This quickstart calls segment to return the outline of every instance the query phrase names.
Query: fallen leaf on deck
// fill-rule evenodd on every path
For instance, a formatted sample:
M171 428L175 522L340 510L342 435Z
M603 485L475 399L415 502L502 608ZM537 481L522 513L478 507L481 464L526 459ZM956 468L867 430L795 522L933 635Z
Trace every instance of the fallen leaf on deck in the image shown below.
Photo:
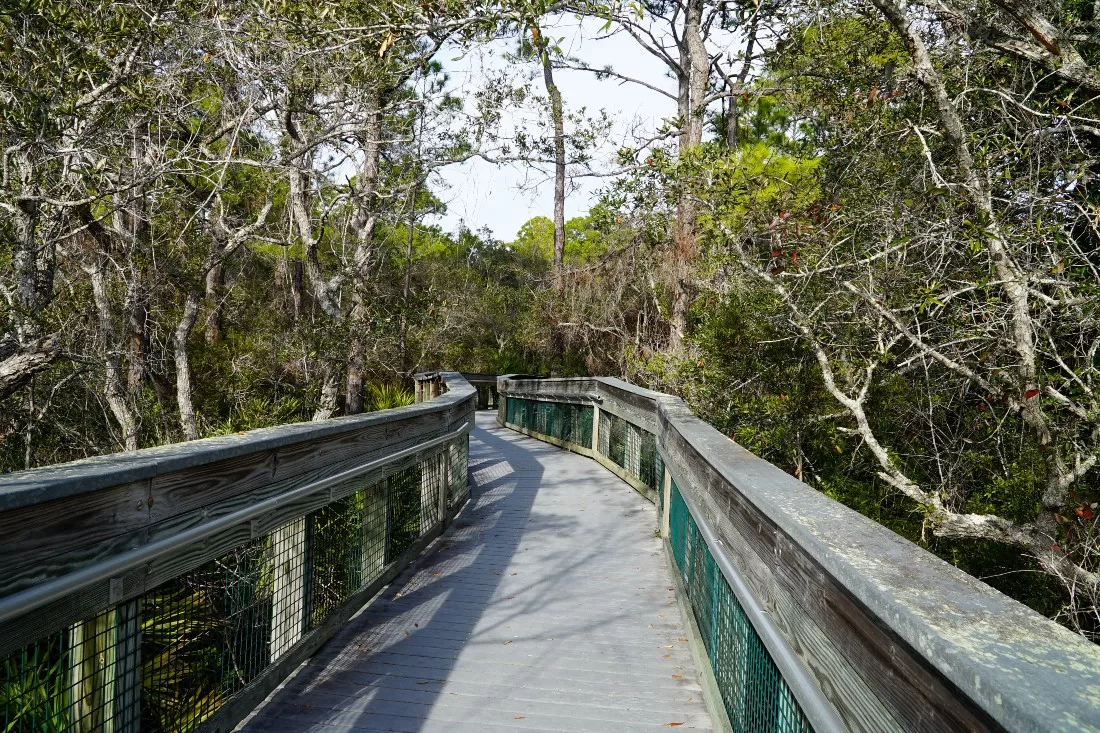
M683 679L683 676L681 675L672 675L672 678L677 679Z
M665 727L675 727L682 726L684 722L671 722L665 724Z

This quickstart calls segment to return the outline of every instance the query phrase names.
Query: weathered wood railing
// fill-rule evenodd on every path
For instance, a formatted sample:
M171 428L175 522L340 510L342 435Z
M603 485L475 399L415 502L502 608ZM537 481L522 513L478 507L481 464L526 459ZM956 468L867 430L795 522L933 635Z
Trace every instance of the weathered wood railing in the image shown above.
M1100 730L1100 649L863 516L843 506L746 451L691 414L682 400L605 378L543 379L500 377L498 420L508 427L595 458L657 504L659 523L685 603L692 609L714 705L734 730L978 731L983 730L1038 731Z
M4 731L228 731L359 608L413 560L443 530L467 499L468 431L472 428L476 391L456 373L440 373L419 381L430 400L413 406L317 423L288 425L0 476L0 722Z

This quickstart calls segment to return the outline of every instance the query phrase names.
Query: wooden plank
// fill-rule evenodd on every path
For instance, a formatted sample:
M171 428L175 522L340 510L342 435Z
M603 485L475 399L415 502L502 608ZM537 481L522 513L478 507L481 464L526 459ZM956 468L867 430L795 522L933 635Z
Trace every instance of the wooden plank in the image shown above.
M0 596L7 594L193 526L267 498L442 435L468 419L464 414L455 419L451 409L412 418L405 433L391 425L383 425L327 441L311 441L272 452L263 452L169 474L141 483L132 483L102 492L72 497L0 513L0 532L9 529L14 537L12 561L0 568Z
M475 398L473 387L463 382L457 374L445 373L441 376L450 391L437 404L416 405L316 422L295 423L229 435L104 456L0 475L0 512L81 494L250 454L273 450L311 440L324 441L380 425L404 423L417 416L452 409L458 414L472 410Z
M416 707L418 718L400 729L461 729L454 718L464 716L474 731L498 718L514 730L631 731L682 729L710 729L694 666L657 537L653 537L650 516L625 484L579 456L550 451L493 425L493 415L481 414L472 441L471 468L480 479L470 507L429 562L398 583L352 621L242 728L245 732L269 730L276 720L285 733L338 722L383 728L393 722L390 712ZM421 699L393 699L405 689Z
M380 446L378 441L355 441L356 449L339 452L341 460L309 471L293 470L294 461L279 461L277 453L273 462L278 478L239 496L229 492L213 494L233 496L228 500L195 508L155 524L144 524L145 518L136 520L109 514L100 523L117 532L118 526L138 526L127 533L111 536L90 546L79 546L19 569L0 568L0 576L6 579L9 590L28 586L47 577L55 577L114 554L162 538L232 512L264 499L373 459L451 431L472 418L473 396L469 389L460 401L426 415L412 416L424 426L437 428L428 433L399 434ZM122 595L112 601L132 598L249 540L253 526L265 531L376 481L421 459L416 454L326 492L313 495L274 510L247 525L208 539L125 574L121 581ZM4 653L23 647L39 638L89 616L108 605L111 584L104 581L5 624L0 633L0 648ZM11 514L45 516L47 528L64 527L71 521L74 526L70 540L103 530L78 517L74 518L54 508L68 501L82 502L95 495L77 496L0 514L1 519ZM106 492L123 504L133 499L133 483ZM42 553L51 545L37 538ZM333 461L333 451L319 451ZM361 445L372 447L364 456ZM64 544L64 536L55 544Z

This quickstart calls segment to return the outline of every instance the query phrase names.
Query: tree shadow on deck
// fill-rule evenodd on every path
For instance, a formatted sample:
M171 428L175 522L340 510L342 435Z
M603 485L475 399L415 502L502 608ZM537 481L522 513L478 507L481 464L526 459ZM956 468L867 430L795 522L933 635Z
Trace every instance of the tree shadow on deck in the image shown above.
M480 731L513 724L513 714L498 702L546 666L555 664L562 640L577 637L576 649L599 635L599 626L613 625L624 615L605 608L593 616L576 607L582 599L571 587L577 574L619 540L614 533L574 539L566 552L547 553L548 548L582 529L569 507L545 502L560 511L532 510L538 494L598 476L605 469L585 460L585 468L548 478L540 461L563 455L561 450L509 432L506 439L483 428L489 423L483 412L471 441L470 473L473 480L471 502L441 546L414 571L397 580L371 607L350 621L243 730L250 731L363 730L433 731L461 729L463 720ZM442 700L446 708L439 717L431 714ZM553 628L554 639L545 638L544 628ZM535 614L553 614L534 624ZM609 646L604 659L617 655Z

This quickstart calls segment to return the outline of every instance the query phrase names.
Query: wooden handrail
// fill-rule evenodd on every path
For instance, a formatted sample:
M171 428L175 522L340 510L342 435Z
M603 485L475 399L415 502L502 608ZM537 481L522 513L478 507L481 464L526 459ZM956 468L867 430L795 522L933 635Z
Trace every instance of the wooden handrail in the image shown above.
M229 730L340 627L344 621L408 565L445 529L470 495L466 485L467 435L473 424L476 390L456 373L432 374L432 399L416 405L321 422L296 424L87 460L0 476L0 544L5 562L0 565L0 658L8 669L21 669L27 661L61 654L62 677L20 694L44 696L63 707L87 696L115 730L136 733L141 717L141 650L146 626L172 623L172 613L142 619L142 607L160 609L162 592L172 598L172 581L227 564L225 574L240 552L257 558L250 580L266 590L253 613L270 615L249 621L250 647L256 655L246 681L192 714L204 720L203 731ZM338 593L316 610L313 571L346 574ZM350 552L358 570L353 572L313 551L315 541L329 552ZM76 652L102 661L86 668L67 658ZM199 613L184 605L177 613Z
M607 412L652 435L666 471L661 527L667 535L668 487L674 481L704 535L711 538L718 567L734 569L760 605L772 630L777 630L841 720L852 730L985 730L1056 731L1100 726L1100 648L745 450L694 415L681 399L609 378L537 379L502 376L497 385L502 398L592 406L596 412ZM537 435L610 464L594 446L577 446ZM815 705L812 694L792 688L802 706Z

